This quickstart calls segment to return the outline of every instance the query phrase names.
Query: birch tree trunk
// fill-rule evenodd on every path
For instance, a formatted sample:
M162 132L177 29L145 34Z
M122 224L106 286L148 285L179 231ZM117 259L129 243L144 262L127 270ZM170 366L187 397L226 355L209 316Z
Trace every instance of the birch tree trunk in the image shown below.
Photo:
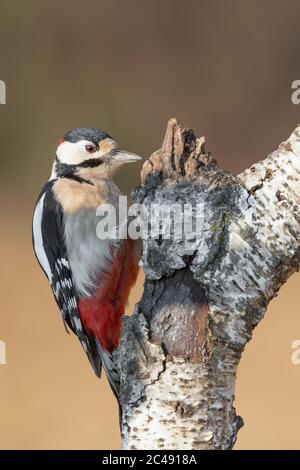
M170 119L162 147L144 165L142 172L142 185L135 190L134 200L148 207L152 204L203 204L204 213L201 241L193 252L186 254L185 240L169 239L147 239L143 241L143 263L146 277L143 296L133 315L124 319L121 344L115 356L121 377L121 429L123 449L231 449L236 441L237 433L244 421L235 413L234 402L236 371L244 347L251 338L253 330L264 314L268 304L291 274L299 269L300 255L300 126L295 130L290 138L264 160L235 177L219 168L210 153L205 152L205 138L197 139L191 130L181 128L175 119Z

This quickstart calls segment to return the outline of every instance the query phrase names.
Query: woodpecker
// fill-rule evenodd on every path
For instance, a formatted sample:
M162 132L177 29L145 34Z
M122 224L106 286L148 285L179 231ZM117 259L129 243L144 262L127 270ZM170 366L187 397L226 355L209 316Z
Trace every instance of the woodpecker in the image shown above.
M119 394L119 376L112 358L112 353L119 344L122 317L130 291L138 276L139 248L138 242L127 237L116 239L99 239L96 232L96 226L99 219L96 214L98 205L111 203L116 208L121 192L112 180L113 173L123 164L140 160L139 156L121 150L111 136L96 128L78 128L67 132L58 144L50 178L41 191L35 207L32 227L34 252L41 267L49 280L53 294L60 310L66 329L70 328L78 337L97 376L100 377L103 366L115 395Z

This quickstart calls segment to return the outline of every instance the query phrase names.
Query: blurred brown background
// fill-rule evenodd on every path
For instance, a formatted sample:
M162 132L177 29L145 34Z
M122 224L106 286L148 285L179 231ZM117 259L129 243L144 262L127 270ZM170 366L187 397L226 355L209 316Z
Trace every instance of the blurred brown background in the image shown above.
M300 120L300 107L291 103L291 82L299 78L300 1L164 0L56 1L51 2L2 0L0 10L0 79L7 83L7 105L0 105L1 225L1 292L0 337L7 344L7 365L0 365L0 449L85 448L114 449L119 447L117 408L105 380L99 382L93 374L76 338L66 335L48 285L33 256L31 246L31 215L36 196L49 175L56 142L65 131L76 126L97 126L111 133L123 147L146 157L160 146L168 117L175 116L185 125L193 127L196 133L206 135L208 146L223 167L236 173L266 155L285 139ZM299 297L299 275L294 275L273 302L245 352L238 373L236 407L245 420L245 427L240 431L236 448L264 448L275 449L300 448L298 425L300 418L300 367L291 363L291 342L300 338ZM140 166L124 168L116 178L126 193L139 181ZM141 279L131 301L138 301L142 287Z

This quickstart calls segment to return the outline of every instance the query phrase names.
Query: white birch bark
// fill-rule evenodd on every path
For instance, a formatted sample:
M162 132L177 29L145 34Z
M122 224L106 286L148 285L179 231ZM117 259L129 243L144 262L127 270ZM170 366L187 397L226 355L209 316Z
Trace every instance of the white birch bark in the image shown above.
M236 371L244 347L251 338L253 329L262 318L269 302L291 274L300 268L300 126L295 130L289 139L263 161L254 165L237 177L220 169L210 154L204 150L205 138L196 139L191 130L181 128L173 118L169 122L162 149L153 154L144 165L142 173L142 186L136 189L134 199L148 206L152 203L202 203L204 207L204 224L200 246L190 255L184 254L184 242L179 240L145 240L143 244L143 259L146 278L143 296L133 315L124 320L122 340L116 356L121 379L122 430L123 449L231 449L243 422L236 414L234 406Z

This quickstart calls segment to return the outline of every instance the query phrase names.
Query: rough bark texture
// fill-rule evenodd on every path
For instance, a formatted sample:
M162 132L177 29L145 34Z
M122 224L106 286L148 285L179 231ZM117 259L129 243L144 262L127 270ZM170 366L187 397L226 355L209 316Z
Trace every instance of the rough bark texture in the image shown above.
M192 252L186 255L185 240L169 239L148 239L143 241L143 261L146 278L143 296L133 315L124 320L122 340L116 356L121 379L122 435L124 449L231 449L243 420L236 415L233 403L237 367L244 347L251 337L254 328L263 316L269 302L292 273L299 269L300 257L300 205L300 127L273 153L238 176L234 176L218 167L216 161L204 150L205 138L196 139L192 130L180 128L175 118L168 122L166 135L161 149L153 154L144 165L142 172L142 186L135 189L134 200L147 206L154 202L160 204L185 203L204 204L204 214L201 244Z

